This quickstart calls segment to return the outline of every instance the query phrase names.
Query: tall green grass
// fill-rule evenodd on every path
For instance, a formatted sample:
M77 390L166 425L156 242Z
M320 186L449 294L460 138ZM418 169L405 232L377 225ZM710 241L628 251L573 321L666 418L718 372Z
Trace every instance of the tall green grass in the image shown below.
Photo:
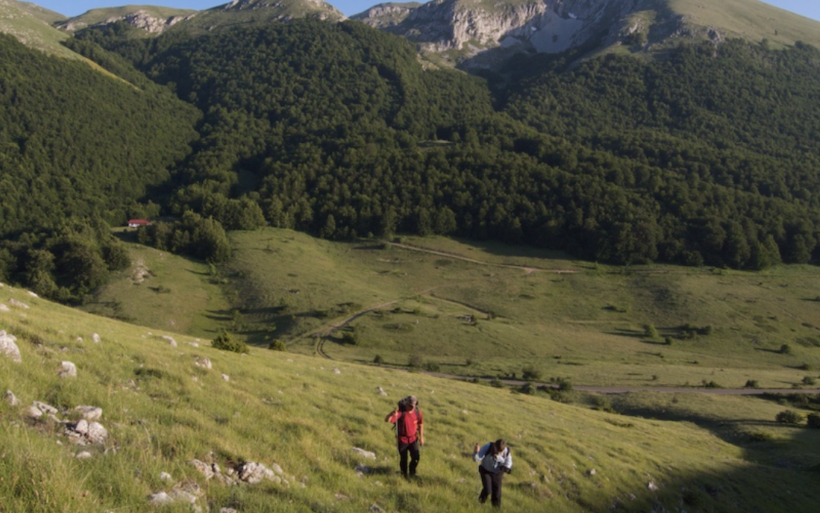
M745 448L716 436L714 430L691 423L640 419L586 409L490 387L288 353L254 349L249 356L218 351L187 336L130 325L55 305L7 286L0 290L0 299L16 298L32 308L0 312L0 327L17 336L24 362L20 365L0 357L0 390L12 390L24 403L23 408L0 404L0 493L5 511L145 511L149 494L188 482L197 483L203 492L198 504L212 508L233 507L241 511L366 511L374 504L386 511L475 511L477 471L469 456L473 445L504 436L510 443L515 460L514 472L505 478L505 509L512 511L647 511L662 507L706 511L810 511L818 499L814 473L804 470L805 464L782 465L791 458L783 448L817 446L817 432L771 425L779 443L770 450L784 455L767 462L751 457ZM383 419L399 398L411 393L419 397L427 425L419 481L405 482L398 477L394 435ZM73 447L52 422L26 420L24 407L39 399L65 411L86 404L103 407L102 421L111 436L104 446ZM243 460L280 465L290 480L290 487L270 483L231 488L205 479L187 462L194 458L228 467ZM76 363L79 373L75 380L59 379L55 372L64 359ZM360 460L353 446L376 452L376 460ZM197 357L210 357L214 368L207 371L193 364ZM85 461L74 457L82 449L94 455ZM364 463L370 471L358 477L355 467ZM174 483L160 481L160 472L171 473ZM178 344L175 348L160 336L173 335ZM91 342L91 333L99 333L101 344Z

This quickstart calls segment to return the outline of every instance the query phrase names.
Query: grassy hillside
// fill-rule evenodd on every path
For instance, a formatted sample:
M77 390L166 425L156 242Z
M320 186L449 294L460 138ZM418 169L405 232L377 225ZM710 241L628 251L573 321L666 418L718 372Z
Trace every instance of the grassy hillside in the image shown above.
M343 330L335 330L322 345L323 351L335 359L370 363L378 355L388 364L403 366L415 355L449 373L491 376L520 373L527 364L538 368L543 376L570 377L576 383L603 385L700 385L704 379L729 387L742 387L748 379L758 379L763 387L784 388L800 382L806 373L799 367L820 365L817 292L820 278L814 267L789 266L763 273L746 273L713 269L664 266L611 267L578 261L537 250L493 244L482 246L441 238L407 239L412 244L444 254L416 251L402 245L372 243L342 244L319 241L291 231L268 230L234 235L237 254L227 275L235 294L233 301L242 305L244 333L252 343L263 344L274 337L286 340L293 351L312 353L317 347L316 336L364 311L346 326L354 329L356 344L345 343ZM655 325L658 337L646 337L644 325ZM789 345L792 354L779 354L782 345Z
M0 33L5 33L13 36L27 46L59 57L79 60L83 58L61 45L61 43L69 36L50 26L46 20L56 21L56 13L52 13L32 5L12 0L1 0L0 5Z
M753 451L694 424L641 419L584 409L498 389L365 366L329 362L311 357L254 349L248 357L216 350L188 337L137 327L71 310L4 285L0 297L9 310L0 312L0 328L17 337L22 364L0 356L0 389L13 391L22 404L0 403L0 490L4 512L148 510L148 494L188 490L202 508L232 507L240 511L475 511L476 469L469 456L472 445L502 436L509 440L515 460L513 473L505 479L505 509L512 511L641 511L682 508L692 511L810 511L817 502L816 474L806 468L817 462L818 431L775 426L769 415L779 408L766 404L745 410L744 423L767 434ZM398 398L411 393L419 396L428 427L418 481L405 482L398 478L391 431L382 420ZM64 434L65 428L51 420L29 420L24 412L33 401L42 401L58 408L57 418L77 420L76 405L102 407L100 422L110 434L104 443L75 447ZM228 486L202 476L189 462L194 459L218 464L223 474L245 460L280 466L286 482ZM687 405L704 411L737 412L741 404L756 405L756 399L712 398ZM74 362L78 377L60 379L56 373L63 361ZM375 460L356 456L353 446L375 452ZM213 363L210 370L195 365L205 357ZM161 511L187 511L189 506L178 504ZM161 335L173 335L178 346L171 346Z
M570 259L564 255L502 244L478 244L443 238L405 238L403 244L328 242L289 230L268 229L233 233L234 259L212 276L213 269L151 250L133 248L132 262L153 260L160 271L140 288L133 285L134 267L103 291L96 306L121 304L126 317L139 324L208 336L222 327L260 348L279 338L290 351L307 355L324 354L335 360L369 363L379 356L384 365L405 368L411 364L463 376L521 376L525 367L535 368L544 379L563 377L578 385L617 386L701 386L704 381L739 389L752 379L765 388L791 388L820 368L820 332L818 325L820 274L812 266L784 266L760 273L668 266L613 267ZM219 300L213 281L221 283L225 298ZM646 325L654 325L658 335L648 337Z
M756 42L766 39L776 45L789 46L799 41L820 47L820 35L817 21L783 10L757 0L723 0L719 2L703 2L699 0L669 0L665 2L673 12L685 16L687 24L713 27L724 32L727 37L739 37Z
M194 336L212 338L217 335L231 314L231 309L208 265L161 251L135 244L128 244L131 261L129 268L119 273L95 295L95 299L81 307L87 311L157 329L165 329Z

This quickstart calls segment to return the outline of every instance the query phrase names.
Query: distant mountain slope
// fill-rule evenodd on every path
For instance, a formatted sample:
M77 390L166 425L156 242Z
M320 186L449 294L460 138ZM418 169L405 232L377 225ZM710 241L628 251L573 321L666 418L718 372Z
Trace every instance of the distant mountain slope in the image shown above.
M361 13L351 16L351 19L363 22L375 28L386 28L396 25L401 22L415 9L424 4L416 2L409 2L405 3L383 3L374 6Z
M56 23L57 28L70 32L74 32L89 27L111 24L117 21L123 21L150 34L160 33L175 24L197 13L195 10L178 9L143 5L127 5L129 6L93 9L81 15Z
M175 9L151 6L133 5L114 8L96 9L58 24L61 29L71 32L81 31L85 29L110 25L121 22L140 30L130 32L130 37L154 36L162 33L172 27L194 33L200 33L237 26L262 25L270 23L306 18L334 21L344 20L345 16L333 6L322 0L234 0L232 2L202 11Z
M185 30L198 33L238 26L261 26L274 22L279 22L307 18L331 21L340 21L345 19L344 15L334 7L323 0L235 0L230 3L212 8L201 12L176 28L180 30Z
M698 0L509 0L502 2L471 0L434 0L407 13L401 23L381 25L391 32L402 35L417 43L423 54L443 56L447 62L469 67L495 67L515 53L557 53L582 46L588 51L599 51L614 47L626 47L633 51L654 51L664 49L681 41L711 40L718 42L735 36L757 42L765 38L776 44L787 45L799 41L820 45L820 23L793 14L755 0L728 0L717 2L702 2ZM373 20L372 25L381 26Z
M80 59L82 58L61 45L67 36L49 25L54 22L65 18L60 15L52 12L33 4L21 2L14 0L0 0L0 33L5 33L13 36L25 45L47 53L70 59Z

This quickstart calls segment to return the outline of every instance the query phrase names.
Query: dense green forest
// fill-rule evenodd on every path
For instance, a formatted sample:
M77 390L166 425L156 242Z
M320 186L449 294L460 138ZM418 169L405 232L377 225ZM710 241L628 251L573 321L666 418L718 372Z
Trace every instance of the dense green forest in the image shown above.
M190 145L197 137L195 126L200 114L164 89L143 78L138 87L115 77L102 74L85 63L56 58L28 48L10 36L0 35L0 218L0 278L23 282L43 294L67 300L77 300L105 279L105 271L123 266L122 255L108 229L101 226L122 225L128 216L157 214L160 207L145 199L152 188L168 182L172 165L190 152ZM136 78L141 74L120 58L123 64L132 69Z
M65 237L85 237L109 269L118 266L98 221L119 224L128 216L174 215L178 222L154 227L141 235L143 242L217 261L230 255L224 230L251 229L267 223L337 239L404 233L456 235L567 250L583 258L619 263L662 261L760 270L781 261L803 263L820 261L820 158L815 148L820 132L820 51L801 43L784 51L739 41L681 47L651 61L612 55L591 59L576 66L542 66L523 57L514 64L528 76L508 75L507 89L492 89L485 80L458 71L425 69L410 42L355 22L333 23L301 19L286 23L221 30L205 36L172 30L157 38L136 38L122 22L82 32L66 45L125 80L93 72L81 63L70 63L36 54L9 38L0 38L0 189L2 197L0 272L56 296L77 299L102 278L71 283L61 259Z
M585 258L622 263L665 261L758 269L780 262L808 262L818 258L820 162L813 146L820 129L818 50L801 44L784 52L735 40L722 45L685 46L651 62L612 55L591 60L570 71L551 71L523 80L493 98L485 81L453 71L423 71L410 44L356 23L331 24L303 20L259 29L233 30L187 40L179 34L152 41L133 41L102 31L86 35L129 58L151 78L169 86L206 113L199 146L188 162L171 206L177 214L188 208L219 220L228 228L250 228L263 221L258 212L242 215L257 204L268 222L336 239L401 232L452 234L565 249Z

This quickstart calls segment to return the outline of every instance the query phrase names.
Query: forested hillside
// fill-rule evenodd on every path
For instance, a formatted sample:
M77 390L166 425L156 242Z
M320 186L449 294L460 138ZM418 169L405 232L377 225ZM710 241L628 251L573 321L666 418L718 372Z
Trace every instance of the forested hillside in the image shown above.
M194 129L199 113L144 77L138 86L94 70L85 63L56 58L28 48L9 36L0 34L0 236L4 240L0 252L0 278L21 280L44 294L68 300L77 298L104 280L106 269L122 264L116 244L101 221L120 226L129 215L159 212L158 207L143 204L151 187L168 181L172 164L187 155L197 135Z
M148 42L118 37L116 26L82 35L123 54L156 81L170 86L205 113L200 142L171 206L178 214L188 207L219 220L228 228L250 228L266 221L331 238L392 234L398 232L454 234L569 250L581 257L619 263L665 261L759 269L781 261L806 262L816 259L820 210L817 198L820 164L812 146L818 132L818 51L803 44L782 52L736 40L719 46L683 47L654 62L611 56L592 60L569 72L556 66L534 77L516 79L502 110L497 111L486 82L454 71L423 71L410 44L353 22L332 24L304 20L257 29L237 29L195 39L172 33Z

